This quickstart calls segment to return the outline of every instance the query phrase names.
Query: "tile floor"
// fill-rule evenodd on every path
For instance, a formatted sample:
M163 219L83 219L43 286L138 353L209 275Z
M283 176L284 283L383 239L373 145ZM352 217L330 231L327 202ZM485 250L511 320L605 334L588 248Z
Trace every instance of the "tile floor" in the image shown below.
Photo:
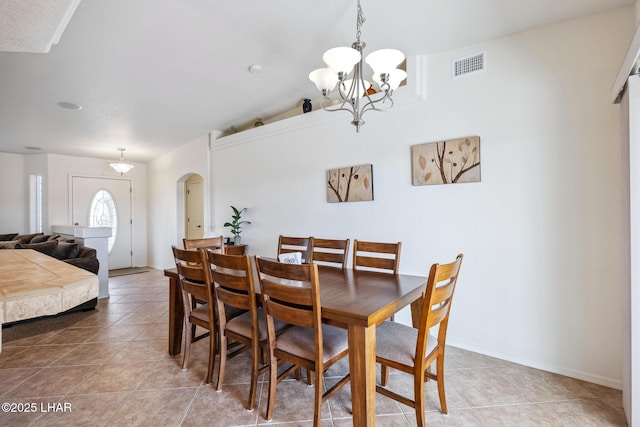
M196 344L188 371L180 370L181 358L168 356L168 282L161 271L152 269L148 272L110 279L111 299L100 301L97 310L22 324L3 329L3 350L0 356L0 402L13 404L8 412L0 412L0 426L59 426L80 425L113 426L250 426L263 425L311 426L313 389L298 381L285 381L278 386L274 419L268 423L263 419L266 403L266 382L259 385L257 410L249 412L243 406L248 394L248 358L244 355L229 361L224 389L218 393L203 382L206 373L207 343L205 339ZM435 382L426 383L427 410L426 417L429 426L626 426L620 391L541 371L482 355L449 347L446 364L447 390L449 415L440 414ZM377 395L377 426L410 426L416 424L413 410L383 396ZM350 390L348 385L323 405L322 426L350 426ZM396 390L411 390L410 377L397 373L391 375L390 386ZM327 374L326 383L330 385L347 367L346 362L334 366Z

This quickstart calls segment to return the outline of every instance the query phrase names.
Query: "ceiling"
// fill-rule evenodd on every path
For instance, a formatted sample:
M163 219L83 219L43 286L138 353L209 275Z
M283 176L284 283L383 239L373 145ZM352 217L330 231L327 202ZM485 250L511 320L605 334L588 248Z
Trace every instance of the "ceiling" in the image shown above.
M118 157L117 147L125 147L128 160L145 162L216 129L253 122L257 117L268 118L301 105L302 99L320 97L307 75L311 70L322 67L321 53L334 46L349 46L355 39L356 0L273 0L269 1L187 0L0 0L0 85L0 152L23 153L53 153L110 159ZM633 5L636 0L395 0L391 8L389 2L361 0L366 18L361 37L367 44L366 52L389 47L400 49L407 55L426 54L464 46L604 10ZM14 47L17 36L27 41L30 32L44 48ZM61 109L60 101L81 104L81 110ZM248 70L251 64L262 65L262 73L254 74ZM5 24L19 18L31 26ZM60 7L41 7L59 3ZM39 147L39 152L24 147Z

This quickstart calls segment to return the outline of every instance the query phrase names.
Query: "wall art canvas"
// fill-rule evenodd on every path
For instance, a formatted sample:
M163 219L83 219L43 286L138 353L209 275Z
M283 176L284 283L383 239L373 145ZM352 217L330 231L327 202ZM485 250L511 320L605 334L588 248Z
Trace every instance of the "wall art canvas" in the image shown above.
M448 140L415 145L411 146L412 168L412 185L446 184L480 182L480 136L470 136L462 138Z
M372 164L359 165L341 168L328 170L326 175L327 195L327 202L333 203L340 202L369 201L373 200Z

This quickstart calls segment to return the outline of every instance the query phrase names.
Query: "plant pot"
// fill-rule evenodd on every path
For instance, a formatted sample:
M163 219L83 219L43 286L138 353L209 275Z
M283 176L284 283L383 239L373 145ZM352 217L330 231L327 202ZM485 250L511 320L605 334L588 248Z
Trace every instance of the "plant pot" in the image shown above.
M234 237L234 245L240 245L241 243L241 235L240 237L239 235Z

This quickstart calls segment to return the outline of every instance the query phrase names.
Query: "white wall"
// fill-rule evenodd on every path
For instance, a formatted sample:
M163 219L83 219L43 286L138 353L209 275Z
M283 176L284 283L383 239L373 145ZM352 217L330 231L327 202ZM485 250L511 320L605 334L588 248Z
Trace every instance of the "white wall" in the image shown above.
M148 189L149 211L149 226L148 231L150 242L148 255L149 265L161 269L175 266L171 249L172 244L182 247L182 239L185 235L183 222L181 218L184 212L184 181L192 174L200 174L204 179L203 191L205 195L210 193L209 178L209 155L208 136L204 136L182 146L170 153L151 161L148 165L149 182ZM211 219L208 196L204 206L205 236L212 236Z
M488 354L615 387L621 387L621 308L623 272L622 226L623 206L620 136L618 106L611 105L607 94L634 29L632 8L626 8L428 57L428 102L399 108L385 114L367 113L361 133L356 134L346 113L341 120L309 127L307 123L284 134L269 135L268 124L257 141L248 131L246 140L227 145L222 138L212 154L213 214L218 232L230 213L229 205L249 208L245 218L253 222L242 234L252 253L274 255L278 234L309 235L403 242L401 272L425 274L431 262L452 260L459 251L466 254L450 324L450 343ZM481 136L482 183L444 186L411 186L410 145L469 135ZM372 162L375 201L332 205L325 202L324 174L329 168ZM487 51L487 72L454 81L450 79L450 60L481 51ZM329 113L315 112L303 119L310 121Z
M13 232L28 233L29 216L28 205L28 176L24 176L24 156L16 154L4 153L0 153L0 182L4 184L0 186L0 234L13 233Z

